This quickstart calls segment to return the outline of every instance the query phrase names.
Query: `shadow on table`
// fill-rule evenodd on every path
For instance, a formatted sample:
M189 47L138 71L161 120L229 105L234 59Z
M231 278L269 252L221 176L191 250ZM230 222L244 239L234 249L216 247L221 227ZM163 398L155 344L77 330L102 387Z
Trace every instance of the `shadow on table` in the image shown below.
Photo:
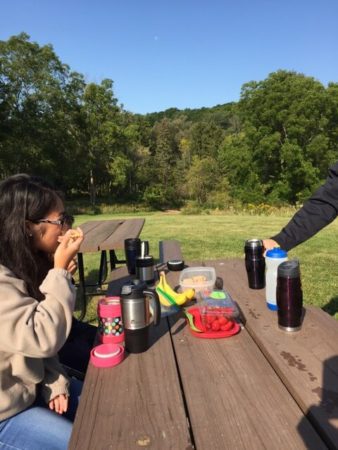
M329 314L333 316L334 314L338 312L338 296L334 296L336 297L332 297L328 303L322 307L323 310Z
M155 327L156 326L151 325L150 332L150 336L149 334L150 339L149 341L150 343L149 348L152 346L167 333L170 332L170 328L172 324L177 322L178 318L180 317L180 313L176 314L174 314L170 316L170 326L168 320L168 316L163 317L162 316L160 325Z
M317 394L321 404L311 406L306 413L307 418L329 449L338 449L338 427L333 424L334 419L337 423L338 417L338 386L337 382L338 376L338 356L336 356L325 360L323 367L323 388L318 387L312 390ZM308 433L308 426L303 419L298 426L298 430L303 439L307 449L313 450L317 450Z

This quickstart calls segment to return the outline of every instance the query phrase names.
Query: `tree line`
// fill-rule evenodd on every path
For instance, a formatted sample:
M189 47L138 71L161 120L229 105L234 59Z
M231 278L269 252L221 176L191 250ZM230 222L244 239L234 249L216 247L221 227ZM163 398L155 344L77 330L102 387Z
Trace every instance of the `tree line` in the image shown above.
M243 85L239 101L208 108L178 110L174 108L146 115L134 114L124 109L114 94L113 81L107 78L100 83L86 83L83 75L74 71L60 60L50 44L42 46L30 40L28 34L22 33L0 42L0 179L21 171L44 176L70 195L91 195L92 200L102 197L112 202L142 202L156 208L168 208L179 207L189 202L210 208L227 208L230 204L264 203L276 205L301 203L326 177L328 166L338 159L338 83L332 82L326 87L312 77L291 71L280 70L272 73L263 81L251 81Z

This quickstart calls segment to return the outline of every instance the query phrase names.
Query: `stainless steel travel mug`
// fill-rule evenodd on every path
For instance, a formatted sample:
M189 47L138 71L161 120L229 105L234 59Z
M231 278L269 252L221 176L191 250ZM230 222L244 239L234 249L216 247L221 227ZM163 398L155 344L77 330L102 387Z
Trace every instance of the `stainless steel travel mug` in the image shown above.
M262 240L258 239L250 239L245 242L244 252L245 250L245 263L247 274L249 287L253 289L261 289L265 287L265 259L263 255L263 244Z

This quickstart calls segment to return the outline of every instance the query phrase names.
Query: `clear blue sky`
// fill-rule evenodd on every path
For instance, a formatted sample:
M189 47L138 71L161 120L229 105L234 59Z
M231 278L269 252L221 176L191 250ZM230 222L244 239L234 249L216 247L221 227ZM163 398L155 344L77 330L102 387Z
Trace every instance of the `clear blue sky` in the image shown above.
M293 70L315 78L325 85L330 81L338 82L338 0L114 0L1 0L0 5L0 40L7 40L10 36L25 31L40 45L51 44L62 62L84 75L87 82L99 82L105 78L113 79L115 95L126 110L137 113L160 111L170 107L185 108L207 107L238 100L243 82L264 80L270 73L280 69Z

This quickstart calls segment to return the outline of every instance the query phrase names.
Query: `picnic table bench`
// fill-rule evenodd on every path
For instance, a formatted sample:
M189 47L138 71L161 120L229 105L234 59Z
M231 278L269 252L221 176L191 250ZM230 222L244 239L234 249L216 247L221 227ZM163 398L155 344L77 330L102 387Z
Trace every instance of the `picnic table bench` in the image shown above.
M189 266L203 265L215 267L217 275L223 278L225 288L239 305L244 326L238 335L224 339L199 339L192 336L184 318L179 314L162 318L160 326L151 328L151 346L145 353L128 355L120 365L110 369L99 369L89 365L70 443L70 449L97 450L112 448L124 450L144 448L159 449L259 449L313 449L338 448L338 357L337 353L338 323L319 308L307 307L301 331L294 333L285 333L278 329L276 314L266 307L263 290L252 290L248 288L243 260L238 259L190 262ZM117 277L110 283L109 292L114 294L128 278L126 268L120 268L112 274ZM177 286L179 272L169 272L166 277L172 286ZM161 262L175 258L175 251L166 259L165 253Z

